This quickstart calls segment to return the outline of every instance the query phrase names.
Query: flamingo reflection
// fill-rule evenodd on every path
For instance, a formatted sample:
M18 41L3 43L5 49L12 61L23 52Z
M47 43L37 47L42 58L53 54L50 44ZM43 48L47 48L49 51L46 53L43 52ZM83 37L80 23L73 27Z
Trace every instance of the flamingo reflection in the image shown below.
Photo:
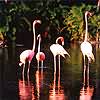
M80 91L80 99L78 100L92 100L92 99L94 88L93 86L90 86L89 81L89 63L87 67L88 67L87 71L88 70L86 74L84 74L84 83L82 89ZM88 81L85 81L86 80Z
M92 99L94 88L93 86L90 86L89 81L89 69L87 69L88 70L86 75L85 73L84 76L84 83L82 89L80 91L80 99L78 100L92 100ZM89 64L88 63L88 68L89 68ZM86 80L88 81L85 81Z
M58 83L59 83L57 87L56 84L56 73L54 71L54 77L53 84L50 88L49 95L49 100L64 100L65 95L64 97L64 91L60 84L60 80L58 78Z
M93 87L89 87L89 86L85 88L84 85L80 92L80 99L78 100L92 100L93 93L94 89Z
M40 96L40 88L42 87L43 83L43 71L42 69L40 73L38 69L36 72L36 83L37 95L37 99L39 100Z
M84 83L82 89L80 91L80 99L78 100L92 100L93 93L94 91L94 87L92 86L90 86L89 77L89 64L88 64L86 72L88 73L84 73L84 77L83 75L84 79ZM86 66L86 65L85 64L85 66Z
M20 100L34 100L35 98L34 91L34 87L31 83L30 81L20 80L19 81L19 92Z

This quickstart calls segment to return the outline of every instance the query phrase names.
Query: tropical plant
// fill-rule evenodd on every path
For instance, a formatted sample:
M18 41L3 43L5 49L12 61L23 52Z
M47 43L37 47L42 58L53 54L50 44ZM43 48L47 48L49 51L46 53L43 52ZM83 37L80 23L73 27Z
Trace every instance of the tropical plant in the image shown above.
M93 7L92 5L88 5L82 4L80 5L74 5L71 7L69 12L67 16L65 16L65 18L64 22L67 27L67 31L68 30L71 37L71 41L76 40L82 40L85 32L85 26L84 15L85 11L91 11Z
M93 7L93 5L88 5L84 4L80 5L71 5L73 6L64 5L64 2L61 0L46 0L40 1L42 0L36 1L37 0L33 0L29 1L11 1L10 3L6 4L3 2L0 3L0 14L1 12L0 21L0 32L1 32L7 35L11 40L15 40L16 39L15 35L16 37L15 33L19 32L23 31L22 32L26 30L31 32L32 30L32 21L35 19L41 19L42 21L42 26L43 26L42 30L48 25L50 28L53 28L53 31L52 29L49 31L50 35L54 35L53 36L60 34L65 34L65 36L69 36L71 39L72 40L80 40L83 38L84 30L84 14L85 10L89 10L90 11ZM65 30L67 31L69 32L65 32ZM92 23L94 22L89 21Z

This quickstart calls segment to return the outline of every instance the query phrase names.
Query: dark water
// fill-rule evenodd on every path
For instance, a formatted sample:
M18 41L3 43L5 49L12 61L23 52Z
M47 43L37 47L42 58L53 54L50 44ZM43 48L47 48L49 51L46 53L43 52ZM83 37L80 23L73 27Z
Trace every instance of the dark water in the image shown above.
M19 64L19 57L20 53L25 49L23 47L12 45L14 46L8 47L0 48L0 100L100 100L100 54L100 48L97 48L94 44L93 46L94 50L93 50L96 60L95 58L95 62L91 63L89 66L90 70L89 75L89 85L87 85L88 81L87 79L87 75L85 76L86 80L85 86L84 87L83 80L83 61L82 54L80 50L80 46L77 44L72 44L68 47L65 47L71 56L70 59L67 55L65 59L61 57L61 69L59 73L58 67L58 63L57 66L57 71L58 72L54 73L53 56L49 49L49 45L44 46L42 50L46 55L46 59L43 66L44 68L42 71L40 66L39 72L37 69L37 63L35 58L33 58L31 65L29 77L28 78L26 74L25 75L24 80L22 77L22 67L19 67L18 62ZM27 69L27 63L26 66L25 73L26 73Z

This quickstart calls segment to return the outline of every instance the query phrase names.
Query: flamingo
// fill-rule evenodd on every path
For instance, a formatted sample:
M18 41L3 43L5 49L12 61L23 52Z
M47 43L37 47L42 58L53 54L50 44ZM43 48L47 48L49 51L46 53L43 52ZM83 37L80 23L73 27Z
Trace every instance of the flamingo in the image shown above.
M22 73L24 77L25 64L27 60L29 64L28 66L27 75L29 74L30 64L34 55L35 47L36 43L35 34L35 24L39 23L40 25L41 23L41 21L39 20L35 20L33 23L33 33L34 37L33 46L32 50L27 50L23 51L20 55L20 61L19 66L22 66L23 64L23 72Z
M60 55L65 58L65 54L67 54L70 58L70 56L66 50L59 44L55 43L57 44L52 44L50 47L50 49L54 57L54 71L56 74L56 56L59 55Z
M61 36L56 39L56 44L58 44L58 43L62 45L63 47L64 45L64 38ZM60 55L58 55L59 68L59 72L58 83L58 87L60 87Z
M42 52L40 52L40 44L41 40L41 36L40 33L37 37L37 38L39 41L38 47L38 51L36 55L36 57L38 65L38 71L39 69L39 61L41 61L41 67L44 67L43 66L43 62L45 59L45 54ZM43 69L44 68L42 68L42 69Z
M92 52L92 46L88 41L88 25L87 18L88 14L90 16L93 14L87 11L85 13L85 18L86 26L86 30L84 42L83 41L81 45L81 49L84 59L84 76L85 74L86 67L85 64L85 55L88 59L88 67L89 65L89 61L90 63L92 59L94 62L94 59L95 61L94 56ZM89 66L88 68L88 73L89 71ZM85 76L84 79L85 81Z

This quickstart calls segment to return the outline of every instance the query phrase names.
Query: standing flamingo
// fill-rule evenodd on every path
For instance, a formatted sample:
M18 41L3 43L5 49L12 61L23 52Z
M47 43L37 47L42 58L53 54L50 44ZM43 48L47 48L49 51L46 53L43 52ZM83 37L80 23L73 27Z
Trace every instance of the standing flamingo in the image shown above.
M42 52L40 52L40 44L41 40L41 36L40 33L37 37L37 38L39 41L38 47L38 51L36 55L36 57L38 65L38 71L39 69L39 61L41 61L41 66L43 71L43 62L45 59L45 54Z
M19 65L22 66L23 64L23 72L22 73L24 78L24 76L25 64L27 60L29 64L28 66L27 75L29 74L30 64L34 55L35 47L36 43L35 34L35 24L39 23L40 25L41 23L41 21L39 20L35 20L33 23L33 33L34 37L33 46L32 50L27 50L23 51L20 55L20 61Z
M53 53L54 59L54 71L56 74L56 56L59 55L60 55L65 58L65 54L68 54L66 55L70 56L68 53L61 45L57 44L52 44L50 47L51 52Z
M84 57L84 76L85 74L86 67L85 64L85 55L88 59L88 73L89 71L89 61L90 63L92 59L94 62L94 56L92 52L92 46L88 41L88 29L87 16L90 15L91 17L92 14L90 12L86 11L85 14L85 18L86 26L86 30L84 42L82 42L81 46L81 50ZM85 76L84 79L85 81Z
M64 38L61 36L56 39L56 44L62 44L60 45L64 46ZM60 55L58 55L58 59L59 67L59 72L58 83L58 87L60 87Z

